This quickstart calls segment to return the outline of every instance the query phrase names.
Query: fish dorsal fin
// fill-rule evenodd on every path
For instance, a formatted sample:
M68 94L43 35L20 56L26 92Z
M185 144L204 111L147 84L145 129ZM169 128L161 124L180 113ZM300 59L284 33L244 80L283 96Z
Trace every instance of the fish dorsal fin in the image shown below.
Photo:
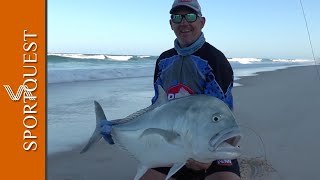
M183 162L185 163L176 163L171 167L169 172L166 177L165 180L167 180L171 177L179 170L187 163Z
M171 144L175 144L177 145L181 144L181 135L179 133L162 129L156 128L148 128L142 133L140 137L142 137L150 135L159 135L163 137L165 141L166 141Z
M140 180L141 177L146 173L149 168L143 165L139 165L141 166L138 166L137 172L134 178L134 180Z
M158 97L155 103L154 104L156 107L161 106L163 104L167 103L168 101L167 93L165 91L160 85L157 86L158 90Z

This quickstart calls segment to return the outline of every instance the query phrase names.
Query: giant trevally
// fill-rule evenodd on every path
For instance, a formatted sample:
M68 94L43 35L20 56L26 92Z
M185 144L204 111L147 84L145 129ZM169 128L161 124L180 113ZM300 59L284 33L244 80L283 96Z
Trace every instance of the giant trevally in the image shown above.
M158 167L171 167L166 179L168 179L182 167L184 166L187 160L191 158L200 162L208 163L218 159L236 159L240 154L240 149L238 145L241 135L240 131L232 112L226 104L219 99L212 96L204 95L191 95L168 101L167 96L163 89L159 85L159 95L157 100L154 104L131 115L123 119L109 121L112 126L110 140L115 142L121 148L126 150L130 154L140 163L134 180L139 180L145 173L148 169ZM95 101L96 123L96 128L91 138L81 153L86 151L96 142L102 138L100 125L101 121L106 121L105 115L99 103Z

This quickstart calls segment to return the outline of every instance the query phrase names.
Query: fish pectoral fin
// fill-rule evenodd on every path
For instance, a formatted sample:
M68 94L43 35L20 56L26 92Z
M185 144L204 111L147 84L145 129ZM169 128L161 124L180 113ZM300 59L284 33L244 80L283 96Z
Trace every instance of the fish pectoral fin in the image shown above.
M144 131L140 137L151 135L159 135L163 137L168 143L173 144L180 144L178 143L182 141L178 141L181 140L181 135L178 133L173 131L163 130L165 129L153 128L149 128Z
M138 180L146 173L149 168L143 165L139 165L141 166L138 166L137 172L134 178L134 180Z
M187 163L183 162L185 163L175 163L170 169L170 170L167 175L165 179L166 180L167 180L171 177L185 165Z

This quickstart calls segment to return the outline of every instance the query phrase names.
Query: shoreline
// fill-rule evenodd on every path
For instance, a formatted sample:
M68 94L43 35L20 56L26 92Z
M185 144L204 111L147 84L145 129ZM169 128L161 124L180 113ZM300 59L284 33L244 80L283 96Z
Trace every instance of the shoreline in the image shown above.
M249 138L242 145L246 153L241 164L242 172L247 174L247 179L253 178L253 176L258 176L263 179L275 179L279 178L292 179L310 179L317 176L317 159L314 158L320 150L320 145L311 141L317 134L318 128L320 124L317 120L319 119L320 95L320 78L316 69L320 66L299 66L268 72L261 72L256 76L247 76L235 81L244 85L233 88L234 104L234 112L239 125L243 127ZM78 153L83 146L76 147L70 151L55 153L47 156L47 180L80 179L86 180L93 179L97 180L108 179L132 179L136 171L136 162L124 152L101 141L98 145L92 148L92 150L86 154L81 155ZM261 138L263 142L258 141ZM257 134L252 131L253 129Z

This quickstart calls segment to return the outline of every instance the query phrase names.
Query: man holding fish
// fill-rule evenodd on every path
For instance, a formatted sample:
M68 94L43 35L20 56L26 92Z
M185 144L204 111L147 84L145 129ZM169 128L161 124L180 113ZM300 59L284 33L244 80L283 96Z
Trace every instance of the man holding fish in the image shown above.
M112 121L107 120L100 105L95 101L96 108L97 124L95 132L82 152L87 151L92 144L98 141L102 137L110 144L117 144L134 156L140 163L135 179L148 180L166 179L189 180L201 179L214 180L240 180L240 174L239 165L236 159L240 153L238 143L241 138L241 134L231 111L233 107L233 100L231 92L233 85L233 70L224 54L207 42L202 31L205 24L205 19L202 15L200 6L197 0L175 0L170 11L171 16L170 25L177 38L174 42L174 48L164 52L158 58L155 69L154 78L155 95L152 100L152 105L133 114L123 119Z
M229 63L223 54L218 50L205 41L202 29L205 24L205 17L202 17L201 9L197 0L175 0L170 11L171 17L170 22L171 28L174 32L177 38L174 43L174 48L167 51L161 54L157 61L154 78L156 95L153 99L153 103L157 97L157 85L161 85L168 94L168 98L171 99L181 96L182 92L193 94L207 94L217 97L225 102L232 110L233 104L231 90L233 82L233 72ZM237 160L218 160L211 163L202 163L190 159L184 167L173 176L179 179L185 179L193 175L198 176L206 176L206 179L233 180L240 179L239 166ZM162 175L160 173L166 174L170 168L156 168L147 172L145 176L151 179Z

